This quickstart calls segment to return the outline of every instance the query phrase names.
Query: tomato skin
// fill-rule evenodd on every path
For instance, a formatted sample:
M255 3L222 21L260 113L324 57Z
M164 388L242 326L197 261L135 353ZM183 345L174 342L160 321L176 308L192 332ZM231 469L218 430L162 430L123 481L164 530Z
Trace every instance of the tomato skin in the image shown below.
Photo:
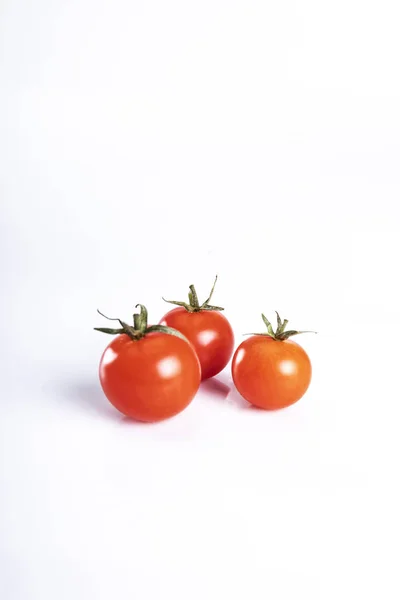
M311 381L312 370L310 359L302 347L292 340L278 341L266 336L259 335L248 338L237 348L232 361L232 372L233 380L240 394L250 403L260 408L273 410L288 406L299 400L305 393Z
M200 365L194 349L189 343L178 337L158 332L146 334L142 339L134 341L124 334L117 336L106 348L101 358L99 370L100 381L104 392L109 401L122 413L138 421L153 422L173 416L182 411L191 402L199 387L201 375Z
M218 311L206 310L195 312L190 312L181 306L168 312L159 323L176 329L182 333L192 344L198 356L200 362L202 374L202 380L212 377L221 371L228 363L232 355L234 347L234 336L232 328L225 316Z

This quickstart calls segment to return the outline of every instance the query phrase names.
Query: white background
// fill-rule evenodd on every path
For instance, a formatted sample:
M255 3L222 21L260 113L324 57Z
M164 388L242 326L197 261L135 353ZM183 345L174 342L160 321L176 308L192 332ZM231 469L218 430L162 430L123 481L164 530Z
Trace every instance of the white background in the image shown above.
M5 600L128 600L313 599L399 598L398 564L399 514L399 347L396 328L399 321L400 49L398 3L393 0L284 1L230 0L177 1L81 0L1 0L0 11L1 329L0 597ZM136 302L146 303L153 323L167 310L160 295L184 299L191 282L205 298L216 272L220 277L214 301L225 306L240 343L244 332L262 328L260 313L278 310L297 328L316 329L320 334L300 339L314 366L314 379L306 396L291 408L273 413L254 411L233 391L229 369L203 388L186 412L162 424L144 426L125 420L108 404L98 385L97 364L108 338L91 330L103 324L95 308L128 319Z

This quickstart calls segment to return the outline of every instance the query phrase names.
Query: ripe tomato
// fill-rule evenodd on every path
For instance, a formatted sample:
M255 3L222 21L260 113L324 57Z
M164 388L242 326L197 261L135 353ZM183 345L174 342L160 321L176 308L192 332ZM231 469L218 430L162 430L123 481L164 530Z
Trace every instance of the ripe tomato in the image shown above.
M288 338L291 336L303 332L291 331L285 331L287 320L282 323L278 314L278 329L274 333L268 320L262 316L268 327L268 334L256 334L246 340L237 348L232 361L232 372L233 380L240 394L250 403L260 408L267 409L277 409L291 405L302 397L310 384L312 371L310 359L302 347Z
M100 331L119 334L106 348L101 358L99 372L101 384L106 397L121 413L140 421L154 422L170 417L182 411L191 402L199 387L201 376L200 364L192 346L180 333L165 327L157 326L147 327L147 314L141 306L142 321L135 320L135 328L120 321L122 328L116 330L100 329Z
M202 375L202 380L212 377L221 371L228 363L233 351L234 345L234 338L232 329L228 321L223 315L216 311L189 312L184 308L179 307L168 312L160 322L160 324L175 328L183 333L189 340L193 346L196 352L200 362Z
M232 328L228 320L221 313L222 308L209 305L215 285L216 279L209 297L202 305L199 304L194 286L190 286L189 304L183 302L167 301L173 304L179 304L178 308L173 309L164 315L159 324L177 329L191 342L198 356L201 366L202 380L212 377L221 371L229 361L234 349L234 336Z

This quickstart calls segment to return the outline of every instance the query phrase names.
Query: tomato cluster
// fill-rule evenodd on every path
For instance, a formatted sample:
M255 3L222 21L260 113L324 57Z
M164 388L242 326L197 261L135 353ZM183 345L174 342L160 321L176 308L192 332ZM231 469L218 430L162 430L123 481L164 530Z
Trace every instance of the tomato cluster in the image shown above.
M95 330L118 336L106 347L101 358L99 373L101 385L108 400L123 414L140 421L158 421L175 415L187 407L196 394L201 381L217 375L228 363L234 351L234 335L230 323L220 312L224 309L210 304L216 281L206 301L200 305L194 285L189 286L189 302L165 301L178 306L165 314L158 325L148 326L147 309L142 305L137 305L140 309L133 317L133 326L119 319L109 319L119 322L119 328L97 328ZM300 399L308 388L311 378L311 363L304 349L289 338L303 332L286 329L287 320L282 321L277 312L277 327L275 331L266 317L262 315L267 331L259 334L253 334L238 346L232 360L232 377L237 390L250 404L265 409L276 409L286 407Z

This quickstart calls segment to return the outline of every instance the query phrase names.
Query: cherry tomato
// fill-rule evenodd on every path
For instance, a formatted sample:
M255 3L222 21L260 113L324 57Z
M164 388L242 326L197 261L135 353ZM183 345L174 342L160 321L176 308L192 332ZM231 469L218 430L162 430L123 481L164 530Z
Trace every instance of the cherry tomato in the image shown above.
M291 336L303 332L291 331L285 331L286 320L282 323L278 314L278 329L274 333L268 320L263 316L264 321L268 324L268 334L254 335L242 342L235 352L232 362L232 374L233 380L240 394L250 403L260 408L267 409L276 409L288 406L299 400L305 393L311 381L312 369L310 359L302 347L288 338Z
M101 358L99 372L102 388L109 401L122 413L137 420L151 422L158 421L175 415L187 407L197 392L200 383L201 373L199 361L193 347L179 333L165 327L157 326L147 327L147 319L146 325L132 328L121 321L122 329L115 330L99 329L104 332L119 334L106 348Z
M228 320L221 313L222 307L212 307L209 303L215 286L215 282L209 297L201 306L198 301L194 286L190 286L189 305L183 302L167 301L180 306L165 314L160 323L161 324L178 330L191 342L198 356L201 366L202 380L212 377L221 371L228 363L232 355L234 347L234 336L232 328Z
M192 344L196 352L200 362L202 375L202 380L212 377L221 371L227 364L233 352L234 346L234 337L233 332L228 320L220 313L216 311L203 311L190 313L184 308L179 307L168 312L160 322L160 324L175 328L183 333Z

